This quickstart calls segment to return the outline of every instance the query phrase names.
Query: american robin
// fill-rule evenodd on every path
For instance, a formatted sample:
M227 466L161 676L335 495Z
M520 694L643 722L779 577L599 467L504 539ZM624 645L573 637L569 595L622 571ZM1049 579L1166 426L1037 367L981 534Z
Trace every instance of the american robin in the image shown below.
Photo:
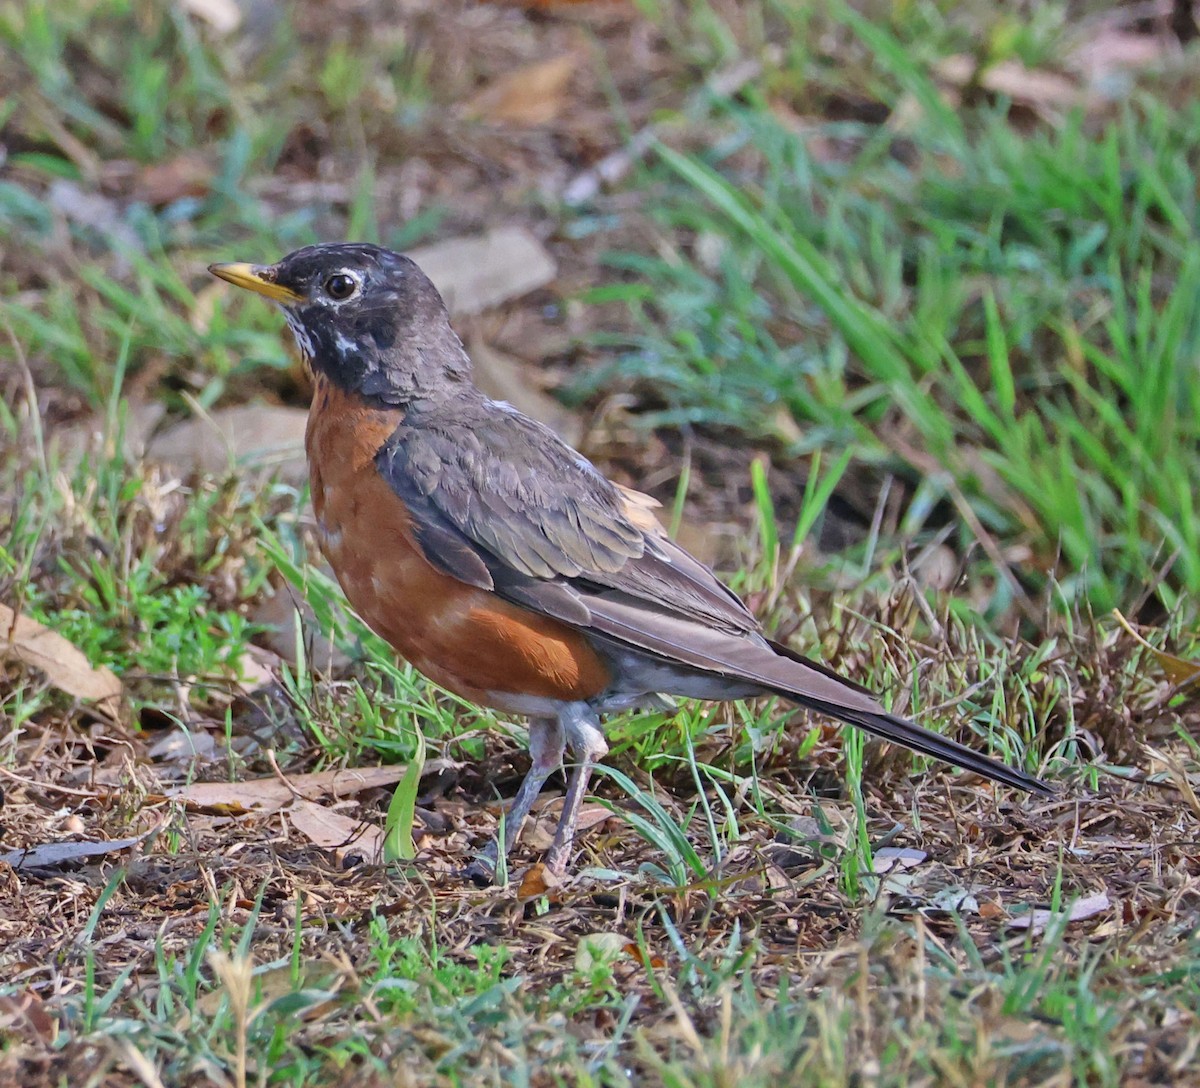
M593 764L607 752L600 716L634 708L670 708L665 696L728 700L772 694L1025 792L1051 793L1042 781L888 712L868 691L763 635L753 614L705 566L668 537L653 513L656 501L612 482L549 429L483 394L472 382L471 364L438 291L410 258L366 243L303 247L274 265L218 264L210 272L279 304L315 379L306 437L312 499L323 550L351 604L370 626L428 678L472 702L529 718L532 765L507 813L503 849L509 852L534 801L569 746L576 760L546 865L562 873L570 857L578 814Z

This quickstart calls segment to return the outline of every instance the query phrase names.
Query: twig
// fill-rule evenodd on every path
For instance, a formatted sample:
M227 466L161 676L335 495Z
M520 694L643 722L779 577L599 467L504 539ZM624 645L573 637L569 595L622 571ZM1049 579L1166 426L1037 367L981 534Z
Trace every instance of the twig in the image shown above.
M26 777L0 765L0 773L12 780L40 790L59 793L65 795L79 797L91 800L101 800L109 798L110 794L96 792L61 786L51 782Z
M22 346L9 321L6 317L3 321L3 327L13 348L17 365L23 377L31 427L33 432L35 449L44 475L48 475L48 464L35 383Z
M603 157L593 166L572 178L562 191L562 201L569 206L578 206L594 198L605 185L612 185L624 178L629 172L659 140L664 131L679 124L679 119L652 122L636 133L625 146ZM758 59L742 59L716 73L691 97L682 112L684 119L692 119L703 113L710 97L728 98L762 73L762 62Z
M269 748L265 750L265 754L270 767L274 775L289 791L295 800L308 800L290 781L278 766L275 754L273 749Z

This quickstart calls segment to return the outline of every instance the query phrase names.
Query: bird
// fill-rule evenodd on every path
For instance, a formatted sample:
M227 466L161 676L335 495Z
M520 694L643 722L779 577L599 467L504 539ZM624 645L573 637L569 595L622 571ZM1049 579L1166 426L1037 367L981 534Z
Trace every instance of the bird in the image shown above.
M305 441L318 542L351 606L370 627L427 678L470 702L528 718L530 766L507 811L503 836L477 858L486 879L494 876L499 852L509 855L546 780L574 755L558 825L542 862L552 874L565 875L571 864L578 818L594 765L608 752L602 719L613 712L674 708L673 697L730 701L769 694L1023 792L1050 795L1051 787L1036 777L889 712L869 690L767 636L749 608L705 565L668 536L655 514L656 500L609 480L592 462L540 423L482 392L472 381L472 364L437 289L410 257L369 243L328 243L299 248L274 264L224 263L209 265L211 274L278 304L314 380Z

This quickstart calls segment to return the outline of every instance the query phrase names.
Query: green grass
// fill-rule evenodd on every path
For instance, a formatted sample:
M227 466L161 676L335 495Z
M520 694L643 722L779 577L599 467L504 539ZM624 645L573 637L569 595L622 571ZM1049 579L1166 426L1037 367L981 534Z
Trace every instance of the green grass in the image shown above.
M542 1068L575 1083L624 1084L629 1062L657 1083L681 1085L855 1084L865 1075L880 1085L943 1083L945 1076L1036 1083L1059 1075L1064 1083L1117 1085L1123 1063L1106 1043L1138 1013L1130 1006L1128 961L1117 949L1073 945L1061 918L1040 938L1012 936L998 955L978 944L962 918L903 918L868 910L850 957L811 968L808 990L777 974L773 983L757 972L778 953L734 929L715 939L690 937L664 915L644 918L639 945L666 957L647 969L611 941L584 937L551 978L540 978L505 944L450 951L440 944L452 931L432 915L421 933L402 932L378 915L368 919L355 939L358 964L313 966L309 953L320 933L307 923L277 934L274 958L257 964L253 958L267 892L264 886L242 924L230 926L214 900L190 949L182 956L156 941L153 974L129 990L127 971L111 982L92 981L64 1007L87 1030L123 1040L175 1080L208 1063L285 1085L329 1081L351 1069L408 1069L440 1083L519 1083ZM1194 997L1198 962L1193 946L1172 975L1145 978L1162 1007L1183 1010ZM607 1011L617 1026L612 1042L597 1046L561 1028L563 1017ZM93 911L80 953L85 964L123 890L119 873ZM647 971L655 996L632 1001L626 992L632 977ZM365 1034L343 1030L363 1004L374 1011ZM647 1026L645 1002L662 1004L665 1031ZM621 1058L614 1044L628 1043L629 1055Z
M1087 600L1096 611L1136 600L1151 585L1168 611L1200 588L1194 500L1200 409L1190 367L1200 348L1200 320L1190 302L1200 284L1194 175L1200 114L1194 102L1177 109L1150 95L1133 96L1104 126L1073 112L1060 126L1018 132L1003 101L964 114L948 110L914 54L921 26L902 27L896 37L844 9L841 29L858 37L877 69L871 91L887 102L906 92L925 109L902 134L862 123L832 122L815 133L846 148L831 159L812 154L813 132L796 132L751 91L748 102L726 109L714 148L693 157L662 147L658 217L672 237L707 239L706 260L624 255L612 259L633 281L603 294L626 299L642 331L618 361L585 379L592 388L619 377L649 388L660 405L647 422L731 427L758 441L776 412L785 411L801 428L788 452L832 451L907 476L916 490L903 530L918 539L940 504L967 521L961 532L993 545L993 558L1016 547L1028 558L1007 562L1018 586L1037 594L1051 574L1067 601Z
M270 14L275 23L222 36L178 5L95 0L11 5L0 11L0 124L6 149L0 195L0 595L121 675L129 698L117 723L96 716L9 657L0 664L0 758L5 850L36 842L124 837L160 825L153 842L68 873L12 873L0 967L0 1082L44 1083L189 1083L699 1086L1171 1083L1186 1075L1200 972L1190 798L1196 779L1194 695L1163 689L1155 657L1104 620L1105 608L1130 605L1151 645L1195 658L1197 419L1196 103L1163 75L1103 112L1039 119L985 94L954 108L927 74L947 54L1056 67L1078 28L1062 3L1008 13L983 4L809 5L639 0L633 37L563 9L534 17L502 4L390 21L304 2ZM303 400L277 314L214 290L202 270L212 260L269 258L319 237L377 238L396 246L501 217L524 218L554 245L568 283L597 283L594 239L616 228L602 287L559 308L585 362L571 379L618 436L612 468L648 465L625 421L759 455L739 461L737 567L725 574L777 635L876 688L902 712L1062 785L1063 797L1043 804L960 784L926 760L834 733L772 700L615 718L592 792L613 815L582 837L581 883L518 897L534 848L516 851L507 888L477 890L455 873L500 829L499 805L523 774L523 727L432 689L350 613L316 559L302 493L278 483L166 473L122 453L127 402L158 400L173 414L254 399ZM400 786L326 805L392 834L393 866L362 866L339 847L317 846L283 816L185 811L164 788L198 773L226 781L382 762L407 764ZM574 97L597 75L596 97L557 128L512 133L464 118L458 106L485 81L586 38ZM589 209L562 210L544 184L608 150L612 132L665 120L648 164ZM266 689L244 690L266 584L313 610ZM231 746L219 766L164 766L146 752L162 714ZM858 543L835 555L817 547L844 497L894 479ZM208 181L162 202L139 195L144 172L197 155ZM678 529L714 490L686 453L665 520ZM750 56L763 70L731 100L704 98L698 80ZM105 435L80 463L56 454L58 433L90 413ZM920 582L915 554L942 548L958 569L947 589ZM32 994L58 1034L35 1031L5 1004ZM1095 918L1065 923L1072 901L1105 889L1113 905ZM315 626L351 661L331 676L308 641ZM1058 913L1043 935L1005 927L1032 907ZM926 850L921 863L877 872L881 848ZM99 199L93 222L64 211L80 193ZM541 295L508 314L521 329L546 302ZM397 220L410 184L421 194L415 216ZM885 124L902 99L915 104L904 127Z

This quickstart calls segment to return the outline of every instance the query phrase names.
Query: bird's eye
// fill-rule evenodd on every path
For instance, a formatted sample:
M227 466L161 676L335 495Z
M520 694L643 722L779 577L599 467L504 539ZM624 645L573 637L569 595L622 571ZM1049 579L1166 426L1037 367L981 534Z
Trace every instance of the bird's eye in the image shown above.
M332 300L341 301L350 298L358 288L358 284L355 278L345 273L335 273L327 278L322 286L325 292Z

